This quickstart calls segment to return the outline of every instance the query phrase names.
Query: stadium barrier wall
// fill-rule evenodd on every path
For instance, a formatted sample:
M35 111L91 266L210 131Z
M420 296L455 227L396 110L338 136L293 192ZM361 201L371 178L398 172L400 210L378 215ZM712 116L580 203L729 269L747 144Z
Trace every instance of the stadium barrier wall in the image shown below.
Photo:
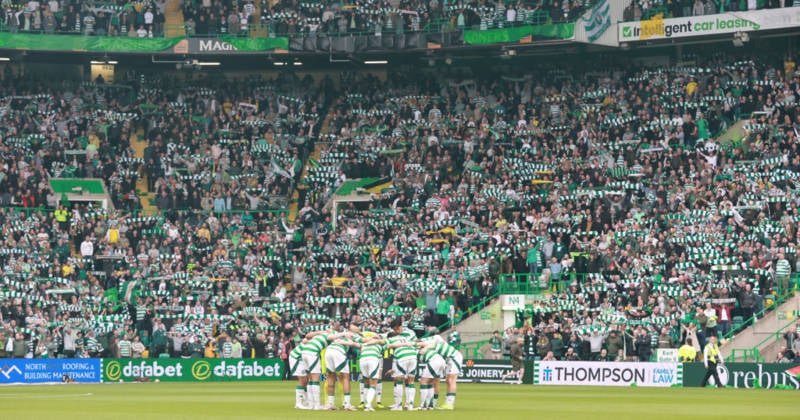
M564 385L587 386L634 386L663 387L680 386L683 382L683 368L681 363L642 362L638 363L624 362L595 362L573 361L537 361L534 366L533 381L534 385Z
M195 53L217 54L256 53L289 48L289 38L285 37L271 38L244 38L232 36L221 36L216 38L198 39L184 37L166 38L109 37L93 36L69 35L34 34L28 33L0 33L0 48L27 49L39 51L78 51L101 52L159 52L180 54Z
M85 383L99 383L101 379L101 359L1 359L0 364L0 384L29 384L58 383L63 382L66 375L72 382Z
M282 380L284 367L281 359L184 359L162 358L158 359L4 359L0 368L0 385L59 383L67 378L72 382L83 383L168 381L177 382L273 381ZM523 384L597 386L700 387L706 370L702 363L613 362L552 361L524 361ZM723 386L734 388L752 389L756 388L800 390L800 365L792 363L728 363L718 366L718 373ZM503 376L513 370L509 360L466 359L459 382L500 383ZM716 385L712 378L711 385Z
M800 390L800 365L793 363L727 363L718 365L717 370L722 385L727 387L751 389L755 388L774 389L789 389ZM685 363L684 368L683 383L684 387L700 387L706 370L702 363ZM710 381L711 385L717 385L712 377Z
M501 383L503 376L511 372L512 368L511 361L507 360L471 359L466 359L462 368L462 375L459 377L458 382L493 383ZM533 361L524 361L523 364L524 369L522 381L523 384L533 384ZM511 382L514 380L508 377L507 381Z
M102 369L102 375L101 382L144 382L151 381L188 382L254 381L274 381L281 380L283 376L284 364L282 360L276 358L272 359L195 359L159 358L157 359L101 359Z

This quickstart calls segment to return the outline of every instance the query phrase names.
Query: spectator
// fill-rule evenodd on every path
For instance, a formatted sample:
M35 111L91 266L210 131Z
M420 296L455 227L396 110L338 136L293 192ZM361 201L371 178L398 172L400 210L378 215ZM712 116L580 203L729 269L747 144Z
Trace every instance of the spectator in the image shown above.
M665 326L661 331L661 333L658 337L657 342L657 349L670 349L675 347L675 343L674 343L670 334L668 330Z
M585 340L588 341L590 350L590 360L597 360L601 351L603 347L604 342L607 336L605 334L601 335L596 329L589 336L585 337Z
M800 347L800 321L797 321L796 328L792 329L788 329L783 335L783 336L786 341L786 348L796 351L797 348Z
M678 351L681 362L685 363L696 362L697 360L697 352L693 345L693 342L691 338L687 338L685 344L680 347Z
M623 350L625 346L624 343L624 339L621 337L616 329L609 330L608 336L605 341L605 347L610 355L616 355L619 350Z
M637 326L635 333L635 340L634 344L636 348L636 354L640 362L644 362L649 361L652 354L651 339L650 335L647 330Z
M523 358L523 353L522 349L524 340L521 336L515 342L511 344L511 352L510 361L511 359L512 370L502 376L502 382L505 383L506 379L516 377L516 383L521 384L524 373Z

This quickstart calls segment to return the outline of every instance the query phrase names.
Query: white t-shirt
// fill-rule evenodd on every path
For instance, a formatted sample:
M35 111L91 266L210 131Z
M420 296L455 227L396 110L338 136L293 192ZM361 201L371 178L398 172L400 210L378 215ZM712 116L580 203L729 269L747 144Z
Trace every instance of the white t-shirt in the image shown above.
M507 9L506 13L507 19L506 17L507 22L515 22L516 18L516 10L513 8L508 8L510 9Z
M716 154L712 155L707 155L703 154L703 155L705 159L708 164L714 167L718 166L717 165L718 158Z
M86 239L81 243L80 250L82 256L85 257L90 257L93 255L94 251L94 247L93 242L89 241L91 240Z

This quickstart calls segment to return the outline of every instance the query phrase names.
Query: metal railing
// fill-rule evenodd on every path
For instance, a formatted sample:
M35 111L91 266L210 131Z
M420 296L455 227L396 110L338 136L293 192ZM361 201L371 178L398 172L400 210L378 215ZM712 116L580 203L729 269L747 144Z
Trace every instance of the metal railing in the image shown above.
M217 29L202 33L197 32L196 27L189 23L173 24L164 24L161 32L152 36L158 38L164 38L171 34L184 34L189 37L208 37L233 36L246 38L251 37L304 37L321 36L330 37L353 36L373 36L379 34L426 33L460 32L466 30L481 30L480 25L459 27L453 18L443 18L426 22L419 30L412 30L407 27L360 28L353 30L338 31L338 26L327 30L318 29L313 31L306 28L289 32L280 32L275 29L276 23L269 21L248 24L245 28L239 27L234 31L228 30L226 26L220 25ZM55 29L51 30L42 28L25 30L19 27L10 27L0 20L0 32L11 32L25 34L70 35L100 37L125 37L138 38L134 31L121 32L118 27L112 36L106 33L99 34L95 32L90 34L80 31L71 30L63 31ZM531 19L521 22L516 22L500 26L494 25L488 29L506 29L519 26L543 26L555 24L548 15L534 15Z
M480 359L485 357L480 350L481 348L489 343L489 340L484 340L480 341L463 343L459 346L459 349L465 358L470 359Z
M495 299L499 296L499 293L494 293L482 299L477 303L462 311L457 312L453 320L449 320L436 327L436 334L440 333L454 327L471 316L478 313L481 310L487 306Z
M500 277L498 287L499 294L515 294L536 295L548 292L560 293L568 289L573 282L582 283L586 280L587 273L561 273L557 275L552 275L546 280L541 279L543 273L519 273L501 274Z
M755 313L747 319L743 319L742 323L738 325L732 325L730 331L720 337L722 339L730 340L738 333L754 324L757 319L764 316L764 314L776 309L787 300L790 298L800 283L800 273L795 273L789 281L787 290L783 290L781 283L776 284L774 289L777 294L771 295L775 298L761 310Z
M129 213L131 217L152 216L156 214L167 215L176 213L183 214L202 214L231 215L256 214L288 215L290 209L273 209L241 210L228 210L220 212L212 210L186 209L172 209L148 211L144 209L135 209L130 212L120 211L119 214ZM22 207L10 206L6 207L0 206L0 212L12 212L16 214L23 213L28 217L33 213L42 213L46 214L54 212L55 208L43 207L28 208Z
M769 334L761 341L751 348L737 348L731 349L731 353L728 358L725 359L728 361L736 361L736 354L741 354L743 361L747 362L749 357L753 358L755 362L765 362L764 358L760 355L760 349L764 346L780 341L785 330L795 324L797 320L791 320L775 331ZM792 295L793 291L785 293L783 300L776 300L773 304L769 305L769 308L775 307L776 308L787 300ZM732 334L728 334L724 338L732 339ZM795 283L799 280L796 274L794 277ZM743 328L745 328L751 324L745 323ZM767 308L759 313L762 314L766 312Z
M758 348L754 348L752 349L732 349L730 354L726 359L725 357L726 362L730 362L737 361L737 358L743 362L747 362L762 363L766 360L762 357Z

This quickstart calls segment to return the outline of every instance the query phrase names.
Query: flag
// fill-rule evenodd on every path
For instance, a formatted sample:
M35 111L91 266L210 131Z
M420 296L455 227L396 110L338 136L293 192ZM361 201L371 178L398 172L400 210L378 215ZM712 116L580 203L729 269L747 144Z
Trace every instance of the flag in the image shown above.
M588 18L584 18L582 22L583 28L587 36L588 42L593 42L601 36L610 26L611 21L609 0L603 0L593 7Z
M271 165L273 172L281 176L292 179L292 176L286 170L279 166L277 162L273 159L271 161Z
M128 280L130 281L123 282L120 287L122 296L124 301L129 304L134 302L136 298L139 294L139 282L136 280Z
M796 377L800 378L800 365L797 366L792 368L785 371L788 374L794 377Z

